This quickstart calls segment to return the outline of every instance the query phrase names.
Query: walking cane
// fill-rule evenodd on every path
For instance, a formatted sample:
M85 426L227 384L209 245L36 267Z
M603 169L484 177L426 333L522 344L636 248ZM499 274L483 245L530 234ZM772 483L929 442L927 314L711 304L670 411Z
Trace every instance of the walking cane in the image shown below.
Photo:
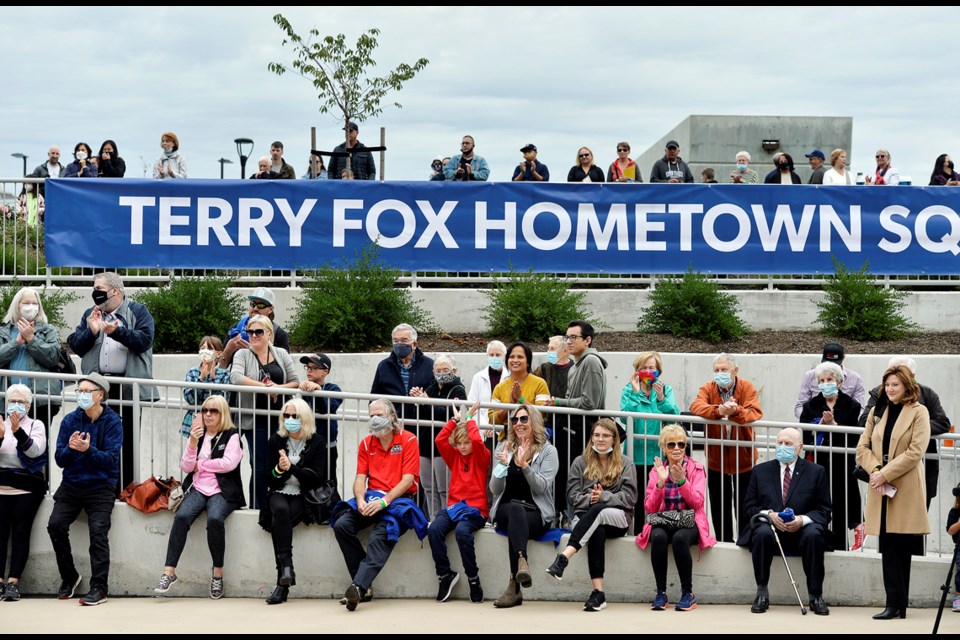
M777 544L787 572L799 603L802 615L807 615L807 610L799 593L798 587L788 563L787 559L775 527L770 519L766 514L758 513L751 520L751 526L757 522L764 522L770 526Z

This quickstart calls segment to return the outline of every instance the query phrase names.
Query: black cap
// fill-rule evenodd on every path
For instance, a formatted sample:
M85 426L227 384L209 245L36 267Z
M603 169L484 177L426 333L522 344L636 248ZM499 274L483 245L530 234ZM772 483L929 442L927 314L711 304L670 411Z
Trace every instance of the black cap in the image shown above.
M844 347L838 343L829 343L824 346L822 361L824 362L828 361L830 362L841 363L844 358Z
M321 352L307 356L302 356L299 361L304 364L309 364L311 363L322 368L329 370L331 369L331 361L329 357Z
M348 122L342 130L346 130L359 131L358 125L356 123L352 122Z
M521 148L520 150L523 154L529 151L537 151L537 147L534 144L530 143Z
M666 143L666 148L675 148L679 149L680 145L675 140L671 140Z

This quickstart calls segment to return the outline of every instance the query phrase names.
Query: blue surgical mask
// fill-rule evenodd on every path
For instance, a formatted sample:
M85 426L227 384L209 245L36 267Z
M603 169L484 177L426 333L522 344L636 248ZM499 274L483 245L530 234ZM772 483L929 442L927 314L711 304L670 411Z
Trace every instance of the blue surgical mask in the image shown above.
M559 359L558 353L552 350L547 352L547 362L551 364L556 364Z
M498 371L502 370L503 366L503 359L500 357L488 356L488 366L492 369Z
M10 416L14 413L18 413L21 417L25 417L26 413L26 408L24 403L12 402L7 404L6 411L6 415Z
M300 418L285 418L284 423L284 427L288 433L296 433L300 431L302 427Z
M747 165L743 163L739 163L737 166L738 170L742 172L746 170L747 169Z
M409 356L413 351L412 345L408 344L399 343L393 345L392 350L397 357L402 360Z
M780 462L786 464L792 464L796 459L796 451L793 446L785 444L778 444L776 447L776 459Z
M732 382L732 375L728 372L716 372L714 375L714 381L721 387L726 388L730 386Z
M818 386L822 394L825 398L829 398L838 395L838 386L836 382L822 382Z
M84 410L88 410L94 405L93 396L93 392L77 392L77 403L80 408Z

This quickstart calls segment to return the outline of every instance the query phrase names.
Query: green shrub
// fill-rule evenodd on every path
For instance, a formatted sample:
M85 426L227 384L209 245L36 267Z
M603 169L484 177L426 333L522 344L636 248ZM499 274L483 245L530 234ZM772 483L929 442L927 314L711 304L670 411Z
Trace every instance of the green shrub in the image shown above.
M918 326L904 317L902 313L903 299L907 293L898 290L875 285L866 261L858 271L850 269L833 257L835 273L822 287L827 299L818 303L818 322L822 325L824 333L859 340L875 341L900 339L917 333Z
M669 333L679 337L690 337L704 340L714 343L743 336L750 331L738 315L738 304L734 295L722 293L717 284L709 281L699 272L689 268L682 278L659 280L656 287L651 293L648 306L639 319L638 328L639 332Z
M34 288L40 296L44 311L47 316L49 324L61 329L75 326L63 317L64 307L71 302L80 298L77 294L56 288L48 288L27 283L22 283L15 279L0 288L0 317L4 316L16 293L22 288L26 286Z
M555 335L564 334L570 321L578 319L586 320L598 328L604 325L588 315L584 292L571 293L568 284L552 275L540 273L515 271L511 268L506 277L494 276L492 288L483 292L490 301L484 313L489 323L489 333L499 336L507 336L515 340L544 341Z
M2 229L3 245L0 249L0 263L5 274L16 275L36 275L45 273L46 265L44 251L42 226L38 229L28 226L22 221L7 220Z
M188 277L172 279L166 284L154 290L141 290L131 297L144 305L150 310L155 322L154 353L194 353L202 337L209 335L223 336L246 312L247 308L241 296L228 290L232 284L229 280L210 277Z
M344 262L343 268L327 265L307 273L302 294L297 301L289 331L292 344L306 351L329 349L348 352L360 352L385 343L390 339L390 333L397 324L409 323L422 333L435 330L430 314L415 302L409 289L397 288L395 284L400 272L381 263L378 245L372 244L358 253L354 262Z

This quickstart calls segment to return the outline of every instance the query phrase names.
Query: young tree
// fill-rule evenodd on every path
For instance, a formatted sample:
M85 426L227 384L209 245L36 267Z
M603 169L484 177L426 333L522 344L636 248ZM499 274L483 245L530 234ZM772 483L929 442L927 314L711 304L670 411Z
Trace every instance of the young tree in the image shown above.
M290 66L293 72L311 81L321 103L319 110L322 114L338 109L343 117L345 145L349 146L349 133L346 129L347 122L362 122L383 112L381 101L390 90L399 91L405 82L411 79L428 64L428 60L422 57L412 65L402 64L383 77L367 77L368 70L377 64L371 55L378 44L379 29L370 29L359 36L354 49L349 49L342 34L320 38L318 29L311 29L306 40L295 32L291 24L283 15L278 13L272 19L286 35L282 45L292 44L295 58ZM287 70L286 64L277 62L268 63L268 70L282 76ZM352 171L352 156L348 154L346 165L348 171ZM394 106L401 108L395 101Z

